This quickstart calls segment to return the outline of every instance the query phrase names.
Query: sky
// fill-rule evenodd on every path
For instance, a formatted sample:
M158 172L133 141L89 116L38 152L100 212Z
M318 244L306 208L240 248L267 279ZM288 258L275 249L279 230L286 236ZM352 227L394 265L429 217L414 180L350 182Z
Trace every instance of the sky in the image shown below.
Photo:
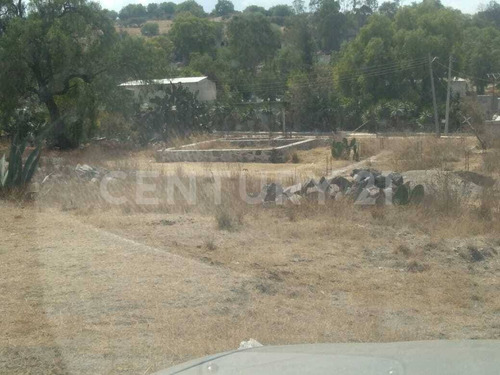
M486 1L464 0L440 0L446 6L450 6L459 9L464 13L477 13L478 7L486 3ZM291 4L293 0L232 0L236 10L242 10L249 5L259 5L268 8L271 6L279 4ZM112 10L118 11L127 4L134 3L142 3L144 6L151 2L156 2L171 1L169 0L100 0L101 5L105 8ZM212 11L217 0L197 0L197 2L203 6L206 12ZM414 2L411 0L404 0L400 3L404 5ZM170 0L177 3L183 0ZM379 0L380 4L385 0Z

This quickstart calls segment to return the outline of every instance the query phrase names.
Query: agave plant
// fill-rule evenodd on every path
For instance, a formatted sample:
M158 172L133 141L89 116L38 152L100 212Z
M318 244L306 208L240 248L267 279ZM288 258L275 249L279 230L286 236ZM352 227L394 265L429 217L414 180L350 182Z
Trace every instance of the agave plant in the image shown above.
M24 188L29 184L36 170L39 161L41 149L41 144L39 143L34 150L31 151L23 166L23 158L22 157L25 150L27 142L26 140L20 141L17 134L12 141L9 157L9 162L7 162L4 154L0 161L0 190L3 191L9 190L15 188Z

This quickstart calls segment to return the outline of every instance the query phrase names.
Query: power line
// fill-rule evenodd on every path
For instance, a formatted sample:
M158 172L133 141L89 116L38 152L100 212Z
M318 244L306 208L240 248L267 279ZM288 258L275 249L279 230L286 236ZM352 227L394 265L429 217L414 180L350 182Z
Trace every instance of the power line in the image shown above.
M395 62L391 63L360 68L348 74L343 76L349 78L350 76L357 77L361 74L376 74L381 73L386 71L388 72L400 70L401 62ZM420 58L421 59L411 59L402 64L412 65L415 64L420 64L424 62L424 59ZM289 79L275 79L273 80L268 80L268 84L285 84ZM211 79L214 81L222 84L223 82L217 79ZM309 77L304 77L304 80L309 80ZM248 86L255 85L253 84L248 84Z
M463 72L457 71L459 70L452 69L451 71L455 73L459 76L467 78L471 80L481 81L484 82L491 83L491 80L487 80L482 78L471 76ZM436 63L445 68L448 69L448 67L438 61L436 61Z
M360 77L369 78L386 75L413 69L426 65L425 61L414 60L416 61L411 62L404 66L392 64L388 64L383 68L373 69L367 73L364 73L359 70L355 72L335 78L326 77L317 79L312 83L310 77L303 77L293 84L294 87L304 87L328 85L356 80ZM251 83L238 85L239 89L256 90L261 90L277 88L278 89L286 89L287 85L288 79L277 79L262 83ZM215 83L225 84L219 80L214 79Z

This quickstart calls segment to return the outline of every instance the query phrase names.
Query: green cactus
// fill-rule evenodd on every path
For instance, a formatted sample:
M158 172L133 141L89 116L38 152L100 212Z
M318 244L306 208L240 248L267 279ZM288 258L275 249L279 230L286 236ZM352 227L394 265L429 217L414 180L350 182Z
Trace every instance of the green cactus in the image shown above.
M410 203L415 204L419 204L423 201L424 197L424 189L423 185L422 185L418 184L420 185L416 185L411 191L409 199Z
M343 138L342 141L332 141L331 151L332 155L335 159L342 159L349 160L351 156L351 152L354 160L359 160L358 147L356 139L354 138L349 142L347 138Z
M409 187L405 184L398 187L395 192L393 196L393 203L396 205L407 205L409 201L409 195L410 195L409 191Z
M396 190L393 196L393 203L397 205L420 204L423 200L424 196L424 187L420 184L411 189L407 182L406 184L399 186Z
M341 142L335 142L335 140L332 144L331 151L332 155L335 159L339 159L343 156L345 149L345 147L343 143Z

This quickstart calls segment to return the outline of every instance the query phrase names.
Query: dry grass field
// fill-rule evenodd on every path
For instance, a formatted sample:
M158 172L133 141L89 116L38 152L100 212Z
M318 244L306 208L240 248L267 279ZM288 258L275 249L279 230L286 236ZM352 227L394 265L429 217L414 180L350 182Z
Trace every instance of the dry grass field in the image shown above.
M1 272L0 373L17 374L39 373L56 374L147 374L176 363L207 354L237 348L241 340L253 338L266 345L323 342L398 341L402 340L500 338L500 201L495 190L483 195L480 202L470 202L467 197L453 200L453 209L447 209L442 201L429 200L418 206L372 208L353 206L351 201L304 202L300 205L271 206L249 205L239 198L240 176L246 176L249 191L258 190L262 175L289 183L353 165L352 161L330 161L328 147L298 152L298 163L274 164L177 163L155 164L151 151L108 153L93 147L64 154L50 153L46 155L70 166L83 163L126 172L128 177L110 184L110 193L127 198L127 202L117 206L102 199L99 184L67 178L43 185L35 202L0 201L0 256ZM441 171L469 169L498 178L500 172L494 150L485 154L468 150L476 144L473 138L444 139L422 138L362 139L361 152L366 166L386 170L437 169ZM177 192L175 202L166 202L166 181L174 175L187 186L192 175L197 184L195 204L191 204ZM138 204L135 170L154 172L155 191L144 195L159 200L153 204ZM216 177L220 177L222 192L220 205L214 201ZM451 194L443 184L443 197Z
M172 26L173 22L172 20L151 20L146 22L147 23L157 23L159 26L159 34L167 34ZM124 27L117 25L116 24L115 28L117 32L125 32L130 35L133 36L142 36L140 27Z

